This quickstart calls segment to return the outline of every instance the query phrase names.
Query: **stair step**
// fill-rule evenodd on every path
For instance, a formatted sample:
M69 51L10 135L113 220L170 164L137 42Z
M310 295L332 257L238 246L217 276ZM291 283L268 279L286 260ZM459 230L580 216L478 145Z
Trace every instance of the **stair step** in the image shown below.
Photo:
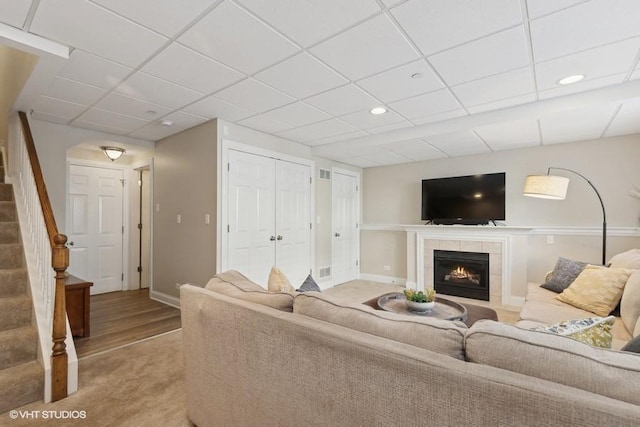
M28 284L28 273L26 268L17 268L15 269L0 269L0 295L5 296L17 296L27 294Z
M15 204L15 202L11 201L0 201L0 221L17 221L17 214Z
M13 201L13 189L11 184L0 183L0 201ZM4 175L4 173L2 170L2 175Z
M25 296L0 297L0 331L4 331L20 327L27 326L31 324L32 311L31 300L30 296L24 295Z
M16 243L20 242L20 231L18 222L0 222L0 244L5 243Z
M24 261L23 248L22 244L18 243L12 243L8 244L0 244L0 269L12 269L19 268L24 266Z
M37 361L33 361L1 370L0 371L0 414L35 401L44 400L44 374L43 369Z
M37 330L32 326L25 326L0 332L0 347L2 350L0 353L0 369L4 369L13 366L28 362L36 359L37 343Z

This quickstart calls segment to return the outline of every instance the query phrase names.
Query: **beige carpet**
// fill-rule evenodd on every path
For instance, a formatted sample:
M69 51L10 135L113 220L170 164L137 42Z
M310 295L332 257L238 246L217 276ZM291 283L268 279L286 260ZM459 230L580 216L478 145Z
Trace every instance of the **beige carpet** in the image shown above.
M79 391L65 399L51 404L35 403L18 408L18 411L78 411L85 411L86 419L44 419L41 412L38 419L10 419L10 413L0 414L0 425L12 426L130 426L134 427L154 426L190 426L186 414L182 344L182 331L177 330L117 349L84 358L79 361Z

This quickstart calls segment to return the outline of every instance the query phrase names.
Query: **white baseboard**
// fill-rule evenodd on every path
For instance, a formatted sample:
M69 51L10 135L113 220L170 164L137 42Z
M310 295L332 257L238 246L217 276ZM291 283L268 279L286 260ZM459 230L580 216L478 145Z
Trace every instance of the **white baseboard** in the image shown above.
M151 290L150 293L150 299L161 302L174 307L180 309L180 298L176 297L159 292Z
M391 284L405 285L407 283L406 278L400 278L387 276L370 274L360 273L359 278L361 280L366 280L384 283Z
M317 280L316 282L320 288L320 289L324 291L325 290L333 287L335 285L334 284L330 276L329 276L322 279Z

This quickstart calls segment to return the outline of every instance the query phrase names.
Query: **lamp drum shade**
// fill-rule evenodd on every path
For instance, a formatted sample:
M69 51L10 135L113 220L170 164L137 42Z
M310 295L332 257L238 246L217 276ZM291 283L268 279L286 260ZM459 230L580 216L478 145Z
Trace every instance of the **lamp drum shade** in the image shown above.
M530 175L526 177L523 193L523 195L531 197L560 200L565 199L569 182L569 178L560 176L546 175Z

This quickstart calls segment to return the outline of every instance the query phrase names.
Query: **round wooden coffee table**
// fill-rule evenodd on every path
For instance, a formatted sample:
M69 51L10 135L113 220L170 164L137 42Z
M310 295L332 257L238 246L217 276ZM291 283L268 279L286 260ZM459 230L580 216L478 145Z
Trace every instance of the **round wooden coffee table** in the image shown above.
M436 318L446 320L459 320L463 322L467 321L467 310L465 306L456 302L437 296L435 306L431 311L423 312L418 312L408 309L405 296L400 292L394 292L383 295L378 299L377 303L380 309L397 313L411 315Z

